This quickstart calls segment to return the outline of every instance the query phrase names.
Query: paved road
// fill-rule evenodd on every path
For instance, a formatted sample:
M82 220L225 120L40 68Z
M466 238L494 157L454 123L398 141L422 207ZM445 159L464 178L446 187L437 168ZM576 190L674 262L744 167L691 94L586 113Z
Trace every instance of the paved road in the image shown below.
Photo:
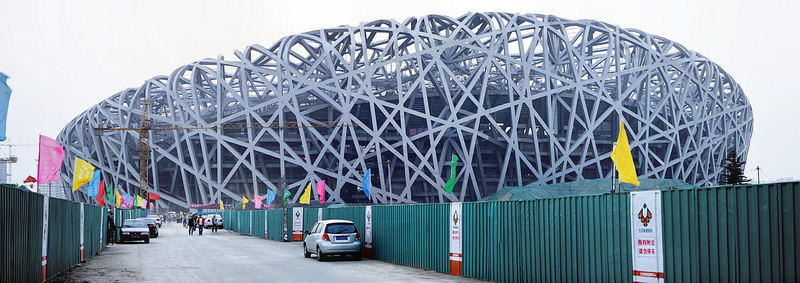
M300 242L286 243L255 238L221 230L215 234L206 229L203 236L190 236L183 227L175 223L166 223L160 231L160 237L151 240L150 244L119 244L108 246L101 255L94 257L73 270L58 277L54 281L61 282L235 282L418 282L479 282L460 277L367 259L360 261L344 260L317 262L315 258L307 259L302 256L302 246Z

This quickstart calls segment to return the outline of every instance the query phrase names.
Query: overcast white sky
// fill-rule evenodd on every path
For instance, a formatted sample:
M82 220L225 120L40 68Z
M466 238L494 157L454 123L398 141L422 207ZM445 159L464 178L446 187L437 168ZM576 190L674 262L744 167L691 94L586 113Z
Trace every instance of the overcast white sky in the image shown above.
M0 71L10 76L8 83L12 89L7 134L11 143L36 145L39 133L55 138L67 122L96 103L126 88L139 86L147 79L157 75L167 75L178 67L203 58L227 57L251 44L270 45L285 36L322 28L357 24L383 18L403 19L430 14L458 16L468 12L498 11L502 12L550 14L570 19L593 19L666 37L702 54L723 67L743 88L753 107L755 126L747 166L748 175L755 179L755 165L763 167L762 181L787 177L800 178L796 163L800 158L800 131L795 123L800 122L798 83L800 79L800 20L800 1L792 0L725 1L679 0L502 1L498 0L468 1L399 0L394 1L234 1L138 1L65 1L0 0ZM13 148L20 161L13 168L13 181L20 182L28 175L36 175L37 146ZM8 149L2 146L2 156L6 156Z

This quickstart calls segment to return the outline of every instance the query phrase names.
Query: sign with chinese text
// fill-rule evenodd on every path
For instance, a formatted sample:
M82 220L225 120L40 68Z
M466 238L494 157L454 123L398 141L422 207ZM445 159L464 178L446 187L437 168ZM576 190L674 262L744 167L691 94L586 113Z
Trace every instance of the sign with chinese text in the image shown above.
M462 229L461 229L464 218L462 212L462 203L450 203L449 226L449 252L450 274L457 275L462 275Z
M372 256L372 206L368 205L369 206L365 206L365 222L364 241L365 253L366 257L371 258Z
M303 207L293 207L292 217L293 219L293 226L292 241L303 241Z
M631 225L633 268L633 281L638 282L664 282L662 231L662 221L660 190L647 191L631 192L630 198L631 206Z

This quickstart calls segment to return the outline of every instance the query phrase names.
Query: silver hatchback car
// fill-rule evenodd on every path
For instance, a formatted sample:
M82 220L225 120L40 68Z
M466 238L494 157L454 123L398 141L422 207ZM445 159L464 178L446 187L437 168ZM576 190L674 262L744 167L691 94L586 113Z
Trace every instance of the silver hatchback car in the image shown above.
M361 260L361 255L362 245L360 235L352 221L344 220L324 220L316 222L310 231L304 231L306 237L303 245L304 249L304 257L309 258L312 253L317 255L317 259L321 261L332 255L351 255L357 260Z

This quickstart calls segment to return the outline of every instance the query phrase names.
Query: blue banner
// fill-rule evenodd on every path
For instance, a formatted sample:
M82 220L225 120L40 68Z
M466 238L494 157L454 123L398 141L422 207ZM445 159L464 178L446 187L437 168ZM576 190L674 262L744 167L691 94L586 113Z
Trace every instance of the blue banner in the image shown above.
M98 171L93 173L92 178L87 185L88 197L97 197L99 194L99 187L101 176L102 174Z
M371 183L370 176L370 169L367 169L367 170L362 180L362 188L359 188L359 190L364 191L367 197L371 200L370 195L370 187Z
M1 72L0 73L0 141L6 140L6 126L9 102L10 98L11 90L6 82L8 76Z
M265 203L266 207L267 206L271 205L274 200L276 196L276 194L274 191L270 190L268 190L267 195L266 205Z

